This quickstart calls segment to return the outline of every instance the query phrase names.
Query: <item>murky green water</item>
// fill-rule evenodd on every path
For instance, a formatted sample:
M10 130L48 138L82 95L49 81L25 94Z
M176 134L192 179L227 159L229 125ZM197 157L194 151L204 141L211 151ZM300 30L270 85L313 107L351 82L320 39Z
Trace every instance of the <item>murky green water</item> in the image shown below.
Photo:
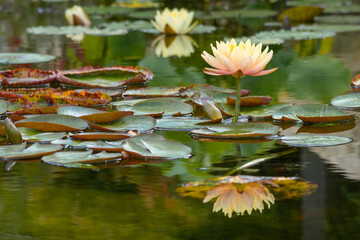
M5 163L1 162L0 181L0 239L360 239L360 233L360 182L359 126L351 129L331 134L353 138L353 142L343 146L316 148L293 148L278 144L276 140L260 143L203 142L193 139L185 132L157 132L169 138L192 147L194 154L192 158L130 166L125 166L121 163L99 170L74 169L48 165L40 162L17 162L9 172L5 170ZM205 83L233 89L236 82L230 77L217 77L205 75L201 70L207 65L200 56L203 50L210 51L210 44L226 36L231 37L254 33L261 30L266 19L246 19L210 20L206 23L218 26L218 30L212 34L190 35L196 43L189 57L173 57L165 58L156 56L156 47L151 46L157 35L133 32L126 35L109 37L87 36L80 42L75 42L64 36L47 36L26 34L26 28L35 25L64 25L63 10L72 4L63 3L41 4L20 1L1 1L0 38L1 52L32 52L56 55L57 60L47 63L25 65L29 67L43 69L69 69L86 66L138 65L150 68L156 76L147 86L186 86L193 83ZM270 47L274 50L274 57L268 67L280 67L275 73L262 77L246 77L243 82L243 88L252 90L252 95L270 95L273 102L314 103L327 103L335 96L348 92L351 78L360 71L360 32L338 33L335 37L318 40L288 41L282 45ZM295 197L285 198L274 193L275 201L269 210L266 206L262 213L255 211L250 215L226 217L221 212L212 212L213 202L204 204L201 198L184 197L176 191L181 184L228 174L232 169L242 164L244 159L284 151L291 153L270 160L238 173L249 175L298 177L317 186L316 190L308 195L299 194ZM281 134L295 133L302 130L295 126L282 130ZM0 65L0 69L14 69L20 65Z

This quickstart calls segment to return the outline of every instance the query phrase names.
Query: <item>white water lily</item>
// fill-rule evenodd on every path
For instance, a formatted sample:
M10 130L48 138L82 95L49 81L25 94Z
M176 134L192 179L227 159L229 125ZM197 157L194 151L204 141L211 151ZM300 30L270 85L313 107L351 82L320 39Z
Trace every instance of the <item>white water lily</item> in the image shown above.
M172 36L162 35L158 37L153 41L152 46L155 46L155 52L156 56L161 56L165 58L173 56L182 57L188 57L193 53L195 49L194 46L196 47L198 46L195 40L191 37L187 35L182 35Z
M186 34L195 28L198 22L192 22L194 15L194 11L188 11L182 7L179 11L177 8L170 10L166 7L163 12L157 11L155 18L155 20L151 20L151 22L156 29L161 32L167 34L171 35L180 34Z
M91 26L91 21L87 14L81 6L78 6L76 5L71 8L67 9L65 12L65 17L69 25L77 25L89 27Z

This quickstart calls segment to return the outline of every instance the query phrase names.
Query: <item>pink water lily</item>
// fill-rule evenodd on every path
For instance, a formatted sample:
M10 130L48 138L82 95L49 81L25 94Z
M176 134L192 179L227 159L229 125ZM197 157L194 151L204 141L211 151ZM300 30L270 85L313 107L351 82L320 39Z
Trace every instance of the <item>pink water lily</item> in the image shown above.
M234 39L230 40L225 42L221 41L216 43L216 49L212 44L211 47L213 52L213 56L205 51L201 55L206 62L214 68L204 68L204 73L211 75L234 75L239 74L239 69L241 72L241 76L249 75L254 76L259 76L268 74L278 69L276 68L271 69L267 70L264 70L266 66L271 59L273 55L273 50L269 51L267 46L263 52L261 43L257 45L251 43L250 39L245 42L245 43L241 41L238 45Z

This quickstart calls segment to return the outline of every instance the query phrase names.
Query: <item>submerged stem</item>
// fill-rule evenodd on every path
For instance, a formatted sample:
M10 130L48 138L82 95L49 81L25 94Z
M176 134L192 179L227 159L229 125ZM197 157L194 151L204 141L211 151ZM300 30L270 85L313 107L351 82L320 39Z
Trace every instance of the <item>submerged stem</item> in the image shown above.
M232 122L237 122L238 120L239 115L240 111L241 97L241 82L240 84L241 77L236 77L236 87L237 91L236 100L235 106L234 113L233 117Z

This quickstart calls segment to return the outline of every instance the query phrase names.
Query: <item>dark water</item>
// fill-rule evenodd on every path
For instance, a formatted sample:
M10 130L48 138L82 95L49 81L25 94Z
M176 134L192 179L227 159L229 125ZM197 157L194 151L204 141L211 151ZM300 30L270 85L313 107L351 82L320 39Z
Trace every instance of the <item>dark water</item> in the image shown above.
M360 165L359 126L352 129L331 134L353 138L354 142L342 146L319 148L293 148L280 145L275 141L248 144L202 142L191 138L187 132L157 132L169 138L192 147L194 154L193 158L131 166L116 165L97 171L82 169L72 169L48 165L40 162L17 162L10 171L5 171L5 163L0 163L3 169L0 173L0 239L360 239ZM196 44L189 57L158 57L152 43L157 35L132 32L123 36L103 37L87 36L80 42L75 42L64 36L47 36L26 34L26 28L35 25L66 25L62 12L72 3L35 3L20 1L1 1L2 16L0 20L0 42L1 52L31 52L51 54L59 57L53 62L37 64L29 64L25 67L45 69L69 69L85 66L139 65L150 68L156 76L148 86L186 86L193 83L209 83L220 87L234 88L235 83L231 77L215 77L205 75L201 69L207 65L200 56L203 50L210 51L210 44L226 36L231 37L249 34L262 30L265 19L237 19L209 21L205 23L218 26L218 30L212 34L191 35ZM360 32L338 33L335 37L319 40L289 41L282 45L270 47L274 50L274 56L268 68L279 67L279 71L263 77L245 77L243 88L250 89L253 95L270 95L273 102L314 103L327 103L335 96L348 92L351 78L360 71ZM181 184L225 175L241 163L244 159L284 151L291 152L236 174L297 177L318 187L310 194L299 194L294 197L284 198L274 192L275 202L269 210L266 206L262 213L255 211L250 215L226 217L220 212L212 212L213 202L202 204L202 198L184 197L176 191ZM297 133L300 127L294 126L282 131L281 134ZM10 69L19 67L19 65L0 65L0 69Z

